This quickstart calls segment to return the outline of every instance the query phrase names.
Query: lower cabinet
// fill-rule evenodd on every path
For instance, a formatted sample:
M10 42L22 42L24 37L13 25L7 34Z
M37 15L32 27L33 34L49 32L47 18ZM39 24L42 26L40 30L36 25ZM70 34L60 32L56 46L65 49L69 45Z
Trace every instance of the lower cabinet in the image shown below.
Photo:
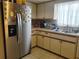
M43 48L55 53L65 57L69 59L75 59L76 49L76 44L74 43L69 42L60 40L53 38L51 38L46 36L38 35L34 35L36 36L32 36L32 47L36 46L36 45ZM77 54L76 58L79 59L79 44L78 42Z
M36 35L32 36L32 47L35 47L36 46L37 38L36 40Z
M79 39L78 41L77 52L77 54L76 59L79 59Z
M48 50L50 50L50 38L46 37L44 37L43 45L43 49L44 48Z
M58 54L60 54L60 47L61 49L60 45L60 43L61 45L60 40L55 40L57 39L50 38L50 51L54 52Z
M42 47L44 47L43 41L44 43L44 37L39 35L37 37L37 46Z
M61 46L61 55L68 58L69 59L75 59L76 46L76 45L71 43L65 42L62 41Z

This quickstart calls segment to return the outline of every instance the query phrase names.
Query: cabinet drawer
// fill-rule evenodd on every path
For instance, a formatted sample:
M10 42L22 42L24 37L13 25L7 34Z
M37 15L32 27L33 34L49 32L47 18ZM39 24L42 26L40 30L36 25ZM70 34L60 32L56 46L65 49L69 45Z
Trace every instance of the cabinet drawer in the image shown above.
M32 34L38 34L40 32L38 31L32 31Z
M43 35L48 35L48 32L41 31L40 30L38 34Z
M51 33L47 34L52 37L64 40L72 42L77 42L77 39L78 38L69 36L56 34Z

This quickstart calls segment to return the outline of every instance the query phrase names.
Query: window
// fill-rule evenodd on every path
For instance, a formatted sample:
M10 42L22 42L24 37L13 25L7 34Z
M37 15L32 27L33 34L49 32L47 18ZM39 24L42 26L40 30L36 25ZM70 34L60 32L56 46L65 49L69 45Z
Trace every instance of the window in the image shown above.
M55 4L54 13L54 19L57 19L57 24L60 26L64 26L75 27L79 27L79 1L75 1L71 2L68 2Z

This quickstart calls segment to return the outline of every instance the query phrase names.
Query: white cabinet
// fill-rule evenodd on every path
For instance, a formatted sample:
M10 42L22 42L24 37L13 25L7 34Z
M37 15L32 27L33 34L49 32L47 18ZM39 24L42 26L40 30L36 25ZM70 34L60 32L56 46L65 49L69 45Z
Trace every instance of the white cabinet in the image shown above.
M27 5L31 8L32 15L32 19L36 19L36 4L32 3L29 3L28 1Z
M79 41L78 39L77 51L77 57L76 55L77 59L79 59Z
M48 49L46 50L50 50L50 38L46 37L44 37L43 48Z
M36 35L32 36L32 47L35 47L36 46L37 38L36 40Z
M33 4L32 2L32 19L36 19L36 4Z
M61 49L60 43L61 45L60 40L55 40L57 39L50 38L50 51L54 52L55 53L60 54L60 47Z
M39 4L37 7L37 18L42 19L44 18L45 10L45 4Z
M76 45L71 43L65 42L62 41L61 46L61 55L68 58L69 59L75 59L76 46Z
M48 19L53 19L54 11L54 6L53 2L47 2L49 3L45 3L45 18Z
M35 46L37 42L37 46L41 47L55 53L65 57L69 59L75 59L75 57L78 59L79 59L79 42L78 40L78 47L75 46L77 45L76 42L77 44L77 38L75 37L68 36L62 35L60 36L53 33L52 32L50 36L50 33L43 31L45 32L41 31L38 31L37 34L39 35L35 36L38 38L36 40L34 35L33 39L34 37L33 42L33 46ZM76 48L77 48L77 57L76 54ZM48 38L48 36L49 36L49 37Z
M37 37L37 46L41 47L45 46L43 45L44 41L44 37L39 35Z
M42 19L53 19L54 11L54 6L53 2L47 2L49 3L40 4L38 5L37 10L37 18Z

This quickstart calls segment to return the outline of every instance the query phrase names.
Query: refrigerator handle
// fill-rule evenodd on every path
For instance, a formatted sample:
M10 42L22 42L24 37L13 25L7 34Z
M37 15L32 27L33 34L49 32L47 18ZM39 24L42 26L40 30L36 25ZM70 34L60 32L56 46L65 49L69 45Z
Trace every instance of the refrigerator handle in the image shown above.
M22 39L22 23L21 14L17 13L17 42L20 43Z
M16 26L17 38L17 43L18 41L18 14L16 14Z

